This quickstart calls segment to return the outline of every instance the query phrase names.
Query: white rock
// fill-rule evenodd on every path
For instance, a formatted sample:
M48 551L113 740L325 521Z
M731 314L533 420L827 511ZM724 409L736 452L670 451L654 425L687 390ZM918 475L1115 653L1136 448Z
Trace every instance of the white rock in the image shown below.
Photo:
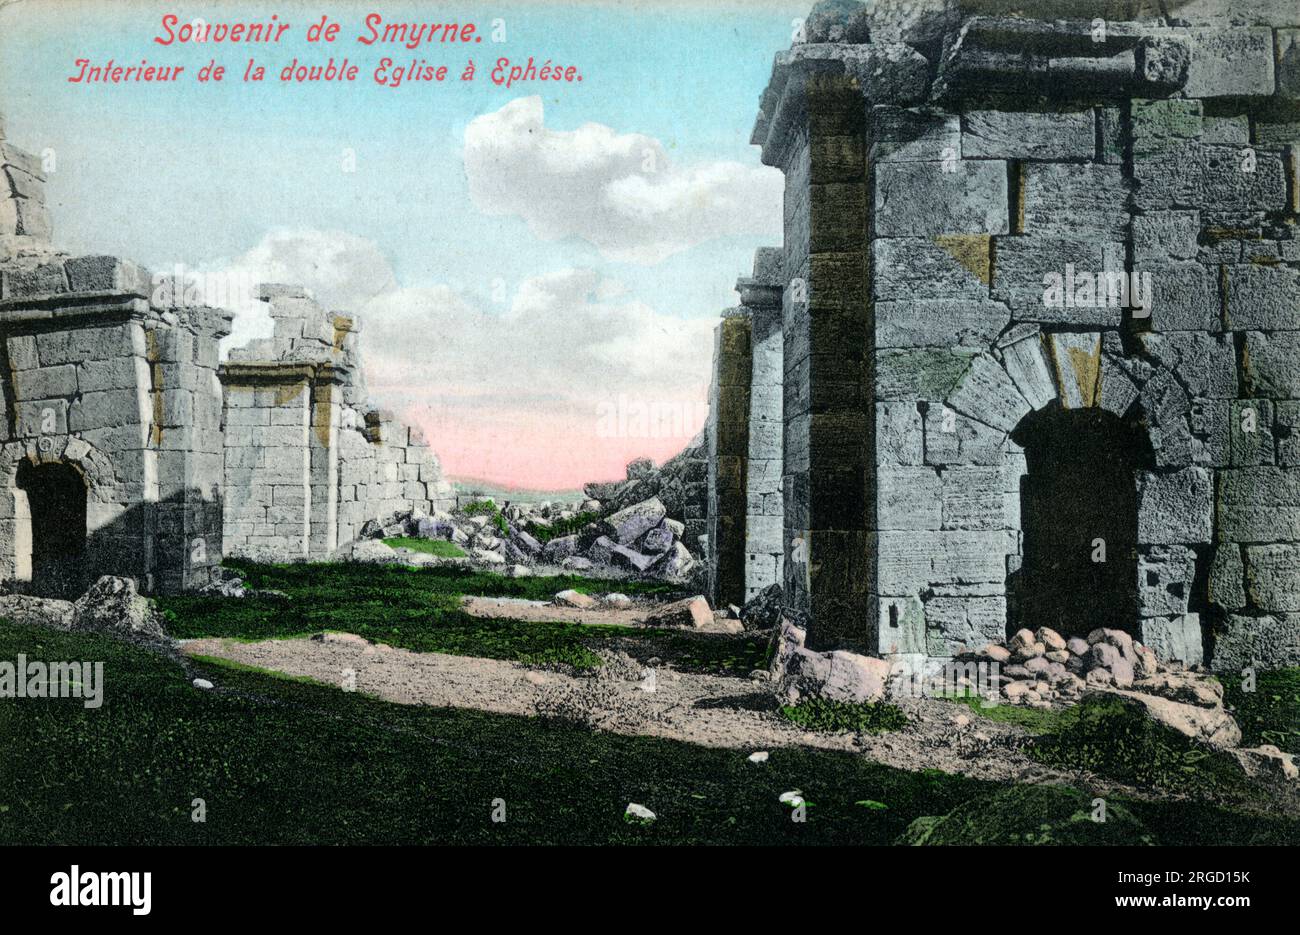
M206 679L200 678L195 678L192 682L193 687L202 690L210 690L214 688L214 686L212 682Z
M769 753L766 751L760 751L752 753L747 759L750 763L761 763L766 762L769 758Z
M650 821L656 820L656 814L649 809L637 803L629 803L625 811L625 818L633 818L641 820Z

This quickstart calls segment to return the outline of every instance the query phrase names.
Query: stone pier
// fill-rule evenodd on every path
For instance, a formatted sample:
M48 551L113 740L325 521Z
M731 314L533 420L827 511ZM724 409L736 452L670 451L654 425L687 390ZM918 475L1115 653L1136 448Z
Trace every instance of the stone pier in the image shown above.
M1300 376L1300 265L1297 158L1300 147L1300 14L1293 4L1262 2L1239 14L1200 0L1159 5L1080 2L1037 20L1022 4L969 0L866 4L819 2L793 47L777 56L752 139L786 180L782 260L784 596L788 616L807 625L812 648L853 648L921 663L1001 639L1021 625L1083 635L1100 625L1127 630L1165 658L1229 669L1300 663L1300 463L1293 449ZM756 350L768 332L755 307L747 314Z
M710 413L707 432L709 452L708 483L709 590L715 606L740 605L745 601L746 541L746 487L748 476L752 321L744 308L727 310L715 331L713 380L710 389Z

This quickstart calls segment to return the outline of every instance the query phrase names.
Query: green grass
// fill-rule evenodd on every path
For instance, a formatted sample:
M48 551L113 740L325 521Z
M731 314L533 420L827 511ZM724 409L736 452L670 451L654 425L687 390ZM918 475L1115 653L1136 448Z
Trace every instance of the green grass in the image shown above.
M1300 668L1292 668L1260 673L1252 692L1244 691L1240 676L1223 676L1226 706L1233 712L1243 732L1243 746L1255 746L1265 743L1270 743L1287 752L1300 756Z
M974 712L987 719L1020 727L1029 733L1037 735L1059 732L1073 725L1078 720L1079 706L1056 709L1037 709L1022 705L1018 706L1005 703L989 704L979 695L951 696L947 699L970 707Z
M97 635L64 633L0 622L0 659L99 660L105 663L104 706L87 711L79 701L33 699L0 703L0 735L6 739L0 785L0 840L7 844L482 843L817 844L885 844L897 840L921 817L955 815L942 839L964 842L1070 820L1078 809L1078 792L1057 804L1031 787L1007 787L932 771L917 773L888 768L851 754L800 749L772 749L768 763L750 764L745 751L712 749L658 738L616 736L531 719L460 710L389 704L358 694L236 667L199 664L199 672L219 685L217 692L192 689L187 672L163 658ZM1300 834L1298 822L1250 815L1201 803L1143 803L1110 801L1134 817L1125 830L1163 844L1283 842ZM805 823L796 823L777 796L797 788L811 802ZM623 820L627 803L638 802L657 812L658 820L646 827ZM1089 822L1074 829L1083 844L1112 840L1108 827ZM506 801L507 822L490 821L495 798ZM205 799L207 822L191 821L194 798ZM1026 796L1033 809L1015 807Z
M527 531L539 541L545 543L553 539L575 534L588 524L601 519L601 514L597 512L583 512L567 519L548 520L549 527L538 526L530 522L527 526Z
M507 536L509 532L508 523L493 500L489 500L473 501L460 508L460 512L468 516L481 515L488 517L489 521L497 530L500 535Z
M623 627L556 622L527 622L473 616L460 607L464 594L544 600L565 588L600 594L615 587L626 593L667 599L678 595L670 585L630 580L614 583L576 576L508 578L488 573L454 568L410 568L399 565L333 564L260 565L235 562L230 564L250 587L273 590L284 595L236 599L207 596L178 596L159 599L169 633L176 638L224 637L249 641L299 637L326 631L350 632L370 640L421 652L438 652L589 670L601 664L595 650L601 647L620 648L642 661L657 657L687 671L744 675L761 664L765 643L752 637L672 631L634 630Z
M808 730L827 732L849 731L875 733L898 730L907 725L907 718L897 706L879 702L858 703L812 698L795 705L783 706L780 710L784 718Z
M453 558L466 557L466 553L456 544L446 540L417 538L404 536L384 539L383 542L394 549L403 548L440 557Z
M1229 755L1189 739L1153 721L1138 711L1135 705L1116 696L1101 695L1087 697L1074 710L1074 716L1062 722L1058 729L1039 738L1029 753L1041 762L1058 768L1088 770L1135 787L1173 794L1190 794L1223 800L1248 802L1258 797L1258 790L1244 775Z

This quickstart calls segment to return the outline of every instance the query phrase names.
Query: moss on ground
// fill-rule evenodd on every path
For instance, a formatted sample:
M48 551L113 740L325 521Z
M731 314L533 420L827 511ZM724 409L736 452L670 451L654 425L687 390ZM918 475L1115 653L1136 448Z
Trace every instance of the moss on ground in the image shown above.
M1039 709L1002 703L990 704L981 696L968 694L963 696L952 696L946 699L969 706L974 712L990 720L1019 727L1031 734L1039 735L1061 731L1076 722L1078 717L1078 707L1055 709Z
M1266 743L1272 744L1284 751L1300 756L1300 666L1258 674L1253 691L1246 691L1239 676L1222 676L1226 705L1234 714L1242 730L1244 746L1255 746Z
M1155 836L1129 809L1119 802L1096 805L1091 797L1069 787L1045 785L1004 787L987 796L973 797L946 815L924 817L912 822L897 843L913 845L1151 845L1157 843Z
M0 622L0 659L91 659L105 662L105 703L89 711L77 700L32 699L0 704L0 732L7 740L0 790L0 840L13 844L449 843L882 844L896 841L918 818L962 812L931 840L992 840L1021 807L1041 824L1066 824L1081 843L1108 843L1112 830L1091 822L1073 824L1079 793L1055 802L1031 786L1008 787L932 771L916 773L893 769L847 753L777 748L765 764L748 763L743 751L714 749L655 738L618 736L530 719L461 710L390 704L358 694L236 667L198 665L219 690L197 691L173 662L106 638ZM1284 842L1300 836L1300 823L1190 802L1144 803L1113 799L1107 807L1127 809L1139 824L1130 834L1164 844ZM801 824L777 797L797 788L811 803ZM659 819L646 827L623 821L629 801L650 806ZM507 822L490 820L495 798L506 800ZM190 820L195 797L206 802L207 822Z
M404 548L414 551L440 557L455 558L466 557L467 553L456 544L446 540L417 538L404 536L384 539L383 543L395 549Z
M907 723L906 715L897 707L883 702L861 703L837 701L819 698L811 698L794 705L783 706L780 710L783 717L805 729L822 732L838 732L847 731L877 733L902 729Z
M527 526L527 531L539 541L545 543L553 539L575 534L588 524L599 520L602 515L598 512L583 512L567 519L557 519L548 521L549 525L544 527L530 522Z

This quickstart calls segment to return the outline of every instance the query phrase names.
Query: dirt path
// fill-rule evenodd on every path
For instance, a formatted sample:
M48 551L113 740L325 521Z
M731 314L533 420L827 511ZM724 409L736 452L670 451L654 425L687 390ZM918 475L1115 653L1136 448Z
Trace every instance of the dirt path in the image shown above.
M585 609L555 606L549 602L510 598L467 596L462 600L462 607L474 616L530 622L561 622L629 626L641 624L649 610L648 606L618 609L599 607Z
M910 770L930 768L996 781L1058 781L1100 791L1134 791L1051 770L1029 759L1020 748L1025 735L1019 728L971 717L962 706L924 698L898 702L910 719L906 729L881 735L808 732L779 716L765 681L679 672L665 666L649 671L622 653L604 653L607 663L593 676L583 677L497 660L395 649L348 634L329 634L323 637L250 643L219 639L187 640L181 648L189 655L208 655L341 686L349 671L355 674L355 689L396 703L467 708L502 714L559 716L601 730L630 735L654 736L750 753L791 745L861 753L882 764Z

